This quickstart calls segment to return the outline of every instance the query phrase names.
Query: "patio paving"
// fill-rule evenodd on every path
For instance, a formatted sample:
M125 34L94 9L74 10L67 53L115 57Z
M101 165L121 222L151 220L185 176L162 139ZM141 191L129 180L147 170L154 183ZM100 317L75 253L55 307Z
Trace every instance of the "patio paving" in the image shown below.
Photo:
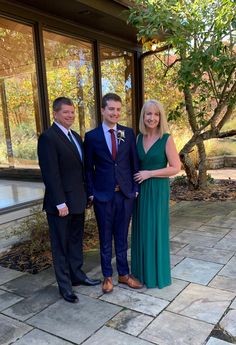
M141 290L133 290L126 286L117 283L117 275L114 274L115 287L111 294L103 294L100 286L91 287L79 286L74 289L79 297L79 304L69 304L59 296L52 268L36 275L25 274L0 267L0 345L73 345L77 344L90 345L102 344L109 345L223 345L236 344L236 201L226 202L181 202L171 208L171 247L172 285L163 289L148 289L144 286ZM96 256L93 267L90 261L88 277L101 277L101 271Z

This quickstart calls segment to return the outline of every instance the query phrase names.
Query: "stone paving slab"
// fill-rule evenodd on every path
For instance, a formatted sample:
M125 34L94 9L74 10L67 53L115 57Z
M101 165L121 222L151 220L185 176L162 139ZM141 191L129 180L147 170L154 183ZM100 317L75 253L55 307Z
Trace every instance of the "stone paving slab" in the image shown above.
M231 230L228 234L227 236L233 238L231 239L235 239L236 241L236 230ZM236 219L235 217L235 221L236 223Z
M27 333L32 329L32 327L23 323L10 318L3 315L0 315L0 336L1 334L0 340L0 344L3 345L8 345L15 341L22 336Z
M155 297L146 295L142 293L131 290L115 287L112 294L107 294L103 295L100 299L107 302L116 304L120 306L134 310L151 316L155 316L159 314L169 303L169 302Z
M224 323L225 331L234 333L236 305L236 225L236 202L180 202L171 209L171 247L172 285L163 289L147 289L144 285L142 289L134 290L125 285L117 283L117 275L114 257L112 261L114 269L113 279L115 287L113 293L104 295L100 285L93 287L79 286L74 288L80 299L79 304L71 304L66 302L59 296L53 270L48 270L36 275L25 274L11 270L0 268L0 345L73 345L80 344L93 345L98 344L111 345L144 345L148 344L167 345L227 345L231 343L217 339L218 333L214 332L210 338L213 327L222 318L220 322ZM90 261L89 277L97 278L102 276L100 266L96 266ZM18 320L25 320L24 324ZM130 249L128 255L130 260ZM200 241L204 244L196 243Z
M25 274L20 276L20 277L10 281L1 286L1 289L18 294L21 296L26 297L30 296L35 292L55 282L55 278L52 267L35 275L29 274Z
M228 345L233 344L216 338L211 337L206 344L207 345Z
M217 237L215 236L206 236L202 234L200 234L196 231L189 230L185 230L171 239L174 240L172 241L183 243L195 245L200 245L206 247L213 247L222 237L221 235Z
M182 249L178 252L178 255L206 261L222 264L226 264L234 254L234 252L232 251L220 250L221 249L203 247L201 246L188 245Z
M168 306L167 310L171 311L177 314L190 317L196 319L210 323L216 324L220 319L227 308L231 303L235 296L235 294L230 292L219 290L212 288L195 284L191 284L185 289L180 293L174 301Z
M170 238L172 238L178 234L185 230L185 229L180 227L174 226L172 225L170 229Z
M169 301L171 301L190 283L185 281L173 278L172 280L172 284L171 285L161 289L156 288L144 290L144 293L154 297L160 298Z
M207 285L212 278L218 273L223 266L222 265L210 262L199 260L189 258L185 258L185 259L172 269L172 277L173 277L185 280L190 282L197 283L205 285Z
M236 297L230 306L230 308L236 309Z
M125 334L117 330L104 326L96 333L89 339L82 344L85 345L102 345L100 344L109 345L153 345L149 342L127 334Z
M89 297L98 298L102 296L103 294L102 288L100 283L99 285L93 286L82 286L73 287L73 290L77 293L83 294L89 296Z
M121 310L121 307L110 304L100 300L94 299L84 295L79 295L79 303L75 304L69 303L61 299L61 300L55 303L44 310L27 321L27 323L40 329L53 334L78 345L90 336Z
M13 343L12 345L72 345L72 343L56 337L40 330L35 329L25 335L19 340Z
M214 326L210 324L197 320L171 313L171 312L164 311L152 322L140 336L141 338L159 345L203 345L205 341L211 332Z
M231 230L230 228L225 228L214 226L204 225L197 229L197 231L198 233L203 235L216 237L219 238L224 236L228 234Z
M170 252L171 254L175 254L181 250L179 249L185 248L183 247L187 246L187 243L183 243L172 240L170 242Z
M175 266L184 259L184 256L183 256L172 254L171 257L171 268L173 268Z
M31 317L45 308L51 304L55 303L60 297L58 293L58 289L54 286L50 286L38 291L28 298L25 299L5 310L2 312L6 315L12 317L21 321L24 321Z
M118 330L132 335L137 336L145 329L152 320L153 322L153 317L146 315L127 309L123 310L112 319L111 320L107 322L107 326L109 326Z
M221 327L229 334L233 337L236 338L236 310L230 310L224 317L221 321L220 323L220 327Z
M0 291L0 312L1 312L5 309L9 307L22 300L23 298L8 292L1 290Z
M233 278L236 278L236 256L232 257L231 259L224 267L219 273L219 275L225 276Z
M210 287L212 287L224 290L230 291L236 293L236 278L225 277L223 276L217 275L209 284Z
M236 218L236 210L233 211L228 214L228 217L232 217Z
M179 215L173 214L175 215L171 217L170 222L170 226L172 226L176 224L178 224L178 226L186 230L187 229L192 229L190 230L198 229L201 225L202 227L202 222L193 221L192 218L187 218L186 215L187 214L186 209L184 212L183 210L183 215Z
M231 218L220 215L214 217L209 221L205 224L208 225L213 225L219 227L223 227L227 228L236 229L236 217L231 217Z
M7 283L7 282L12 280L16 278L21 276L25 276L27 274L18 271L2 267L0 267L0 285ZM2 286L1 287L2 289Z
M224 250L232 251L236 252L236 241L231 239L233 238L228 235L227 235L217 243L213 246L216 248L218 248Z
M182 224L182 222L178 223L176 218L179 217L182 219L186 220L186 224L193 223L194 225L198 225L200 223L204 223L208 221L209 221L209 219L216 215L215 212L207 212L201 207L199 207L199 203L195 205L198 207L192 207L191 203L190 205L188 205L191 209L191 213L185 211L188 210L188 207L184 208L185 207L182 207L176 210L174 210L173 215L173 220L176 220L176 224Z

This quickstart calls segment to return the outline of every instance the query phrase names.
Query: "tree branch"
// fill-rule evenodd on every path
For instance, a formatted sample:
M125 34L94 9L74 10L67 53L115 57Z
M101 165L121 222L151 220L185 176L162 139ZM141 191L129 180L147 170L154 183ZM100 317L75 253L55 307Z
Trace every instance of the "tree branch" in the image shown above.
M192 96L190 90L186 87L185 86L183 93L184 91L185 102L186 110L188 115L188 119L192 130L194 133L198 130L198 128L194 112L193 102L192 100Z
M158 48L154 51L148 51L142 54L141 55L141 59L143 59L147 56L155 54L172 48L174 47L171 45L165 45L165 46Z

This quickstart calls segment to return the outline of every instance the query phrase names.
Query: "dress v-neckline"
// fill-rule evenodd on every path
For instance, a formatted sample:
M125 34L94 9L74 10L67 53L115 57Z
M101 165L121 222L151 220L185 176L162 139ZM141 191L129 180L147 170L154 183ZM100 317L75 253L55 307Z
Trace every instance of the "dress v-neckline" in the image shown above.
M145 151L143 140L144 136L142 136L142 147L145 155L147 155L152 148L161 138L160 137L156 139L154 143L151 145L147 151Z

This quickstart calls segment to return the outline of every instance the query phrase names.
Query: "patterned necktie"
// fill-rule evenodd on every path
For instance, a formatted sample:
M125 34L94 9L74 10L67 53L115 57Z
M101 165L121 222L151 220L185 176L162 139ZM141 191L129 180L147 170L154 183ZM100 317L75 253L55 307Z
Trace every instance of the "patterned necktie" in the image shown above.
M109 131L111 135L112 151L112 157L114 161L116 157L116 140L114 132L114 129L109 129Z

